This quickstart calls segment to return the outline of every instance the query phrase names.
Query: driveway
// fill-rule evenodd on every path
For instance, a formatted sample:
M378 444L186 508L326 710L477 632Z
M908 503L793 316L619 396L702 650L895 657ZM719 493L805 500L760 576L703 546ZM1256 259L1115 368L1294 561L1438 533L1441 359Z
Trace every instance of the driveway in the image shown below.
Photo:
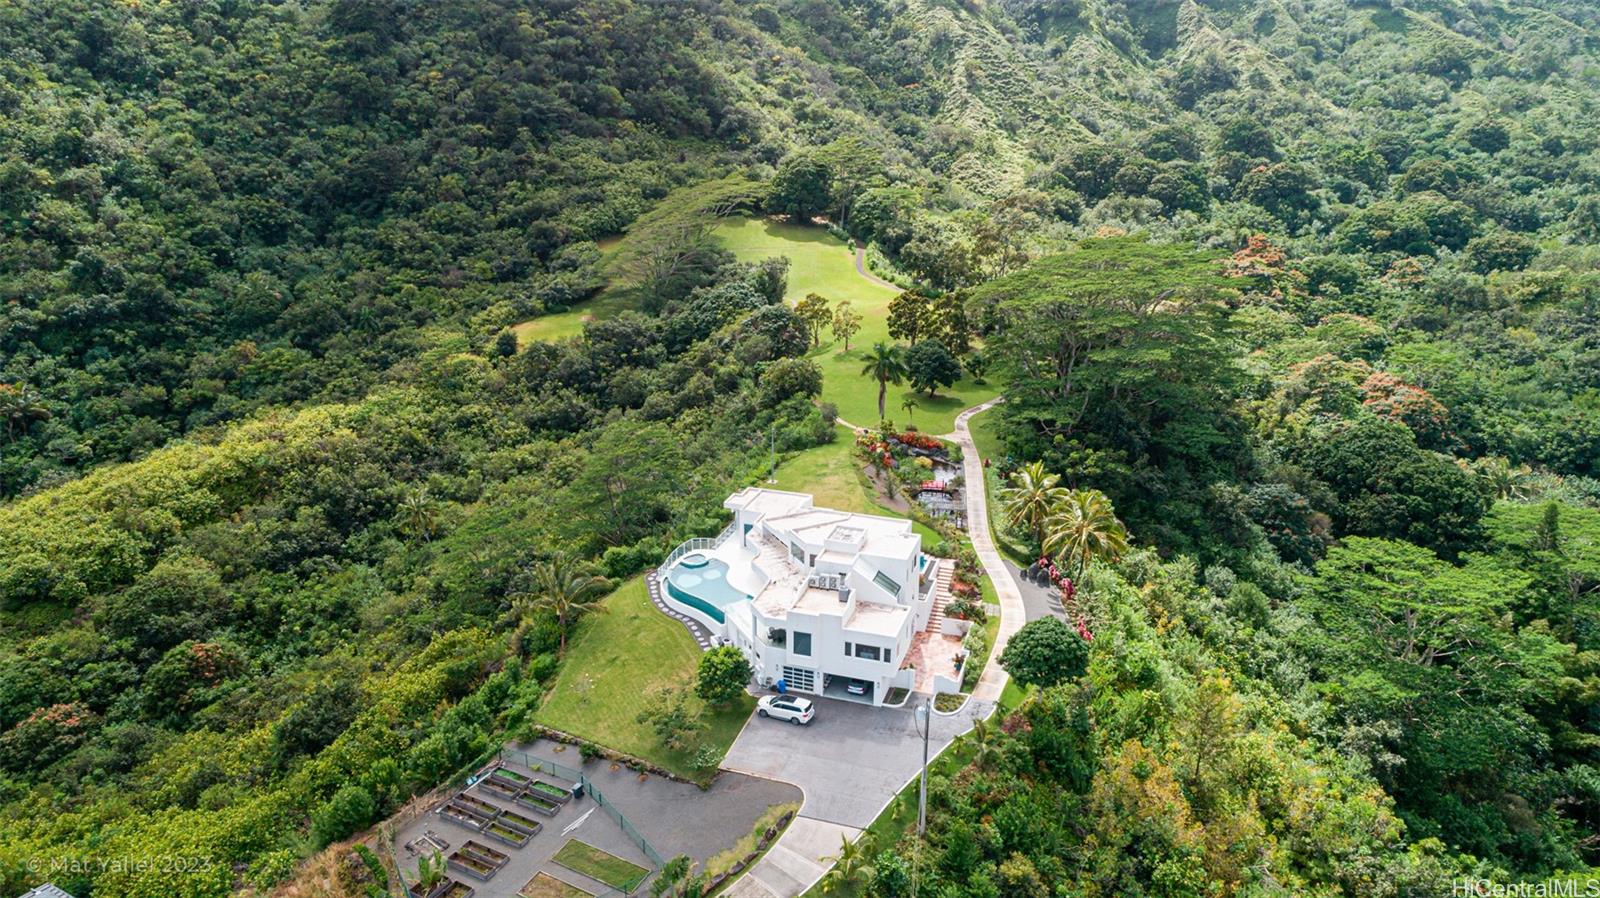
M858 829L869 826L888 802L921 769L923 745L911 708L893 709L813 697L818 709L812 723L802 727L753 715L721 764L722 768L794 784L804 792L802 817ZM936 756L954 737L970 729L974 715L986 716L991 708L987 703L972 701L955 716L934 714L929 756Z

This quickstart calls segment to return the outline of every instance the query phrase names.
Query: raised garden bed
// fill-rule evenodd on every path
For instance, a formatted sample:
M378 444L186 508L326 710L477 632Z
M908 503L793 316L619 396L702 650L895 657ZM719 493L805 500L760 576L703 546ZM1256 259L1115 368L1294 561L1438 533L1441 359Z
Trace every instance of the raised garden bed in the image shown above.
M437 813L445 818L474 830L480 830L492 819L492 815L484 814L453 799L439 808Z
M451 881L445 891L440 894L439 898L470 898L474 895L475 890L464 883L455 881Z
M462 883L449 879L445 879L425 893L421 888L420 883L408 885L407 892L414 898L469 898L473 895L474 890Z
M503 808L464 792L459 794L453 799L452 803L473 809L484 816L492 817L500 813Z
M514 800L521 790L494 779L486 779L477 783L477 788L490 795L507 800Z
M491 847L469 839L461 847L461 851L484 863L488 864L498 869L510 861L510 856Z
M483 881L489 881L498 871L498 867L487 863L461 850L457 850L448 857L446 863L449 871L471 877Z
M518 830L524 831L530 836L535 834L542 828L542 824L512 811L507 810L502 812L497 822Z
M559 812L561 805L555 802L529 792L525 792L517 796L515 800L518 805L528 808L538 813L548 816L553 816Z
M498 782L510 787L514 790L519 790L528 786L533 782L532 778L516 771L501 767L497 767L489 775L488 780Z
M496 821L485 826L482 830L484 835L515 848L524 847L532 837L532 833L523 833L500 822Z
M561 804L565 803L571 799L572 795L571 790L544 780L534 780L528 788L529 794L535 794L539 797Z

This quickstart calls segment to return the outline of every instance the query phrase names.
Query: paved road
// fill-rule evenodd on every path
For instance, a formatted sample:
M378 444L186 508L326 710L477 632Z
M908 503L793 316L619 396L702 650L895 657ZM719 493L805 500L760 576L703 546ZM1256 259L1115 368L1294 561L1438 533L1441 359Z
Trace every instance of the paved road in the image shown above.
M987 485L983 463L969 429L969 419L1003 401L997 398L964 411L956 418L953 438L962 449L969 536L981 564L994 585L1001 606L1001 618L997 636L977 686L972 693L974 699L997 703L1008 676L999 665L999 658L1010 637L1021 628L1027 617L1027 611L1017 582L994 545L989 527Z
M923 747L911 708L886 708L818 697L816 719L805 727L753 716L725 757L722 768L792 783L806 794L801 816L862 829L874 821L889 799L920 771ZM935 755L957 736L971 728L973 715L988 716L989 704L969 701L967 708L953 716L934 714L929 752Z
M799 726L753 716L723 760L723 769L797 785L805 795L801 812L775 844L729 891L730 898L795 898L824 876L845 839L854 841L903 787L920 773L924 745L914 723L914 710L877 707L816 697L817 714L811 725ZM928 757L937 756L953 739L971 729L973 719L990 716L993 704L972 700L955 715L933 714Z
M902 288L897 285L881 278L867 270L865 262L865 247L857 247L854 261L857 272L865 279L877 285L899 292Z

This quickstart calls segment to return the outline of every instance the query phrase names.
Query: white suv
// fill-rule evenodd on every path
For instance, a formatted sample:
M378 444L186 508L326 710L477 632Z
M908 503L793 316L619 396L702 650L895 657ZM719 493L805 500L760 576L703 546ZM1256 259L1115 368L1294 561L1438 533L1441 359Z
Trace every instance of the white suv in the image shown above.
M811 700L791 695L769 695L758 699L757 712L759 716L786 720L795 725L808 724L815 716L815 708Z

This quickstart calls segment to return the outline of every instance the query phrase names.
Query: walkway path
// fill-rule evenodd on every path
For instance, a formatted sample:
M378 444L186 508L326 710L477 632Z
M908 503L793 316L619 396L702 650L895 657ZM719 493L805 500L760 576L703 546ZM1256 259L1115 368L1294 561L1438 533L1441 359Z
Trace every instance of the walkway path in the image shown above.
M899 292L902 288L895 284L881 278L867 270L865 259L865 247L858 247L855 254L854 261L856 270L862 277L875 284Z
M702 651L708 651L713 645L713 639L711 634L702 624L674 610L665 603L661 594L660 570L652 570L646 574L647 592L652 602L658 610L683 624Z
M947 435L959 445L963 453L965 492L969 536L978 559L994 586L1000 602L1001 618L997 636L978 683L972 694L974 699L997 703L1008 677L999 664L999 658L1010 637L1021 628L1026 617L1026 609L1019 587L995 546L989 526L987 484L983 462L969 429L969 419L1003 401L997 398L961 412L956 418L954 434Z

